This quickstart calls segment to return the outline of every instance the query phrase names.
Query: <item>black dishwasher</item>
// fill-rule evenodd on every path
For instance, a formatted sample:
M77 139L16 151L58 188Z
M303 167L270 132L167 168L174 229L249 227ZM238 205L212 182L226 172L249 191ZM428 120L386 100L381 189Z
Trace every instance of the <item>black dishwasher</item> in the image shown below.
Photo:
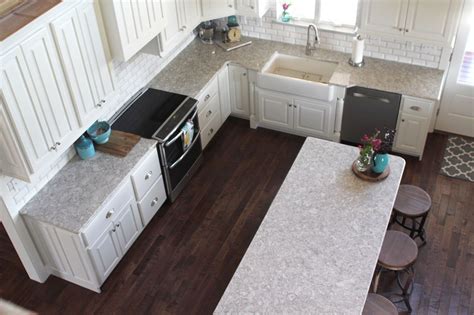
M343 115L341 127L341 143L350 144L360 144L360 140L364 134L373 134L375 129L384 130L384 128L395 129L398 117L401 98L400 94L393 93L355 86L347 89L344 101Z

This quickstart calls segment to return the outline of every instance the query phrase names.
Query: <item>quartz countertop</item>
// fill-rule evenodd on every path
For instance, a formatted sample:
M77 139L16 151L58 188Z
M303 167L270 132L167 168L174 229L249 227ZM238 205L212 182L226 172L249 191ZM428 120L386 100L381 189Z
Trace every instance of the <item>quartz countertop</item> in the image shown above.
M97 151L95 156L89 160L81 160L77 155L70 161L20 210L21 214L64 229L76 234L92 220L96 212L112 193L117 189L119 185L139 162L150 150L155 149L157 141L142 138L129 153L125 158L118 157Z
M358 154L358 148L308 137L302 148L218 305L215 313L306 314L314 313L327 314L361 314L369 288L404 168L405 162L401 157L391 156L391 174L383 181L375 183L361 180L352 173L351 165Z
M294 45L266 40L251 38L253 44L228 52L215 45L204 44L198 38L193 41L151 81L151 87L190 96L195 97L207 83L226 62L238 63L247 68L253 70L260 71L275 51L286 54L302 57L306 57L304 46ZM328 83L347 87L352 86L360 86L417 97L435 100L439 99L444 71L435 69L373 58L365 57L365 66L360 68L353 67L348 64L349 54L321 49L317 49L311 58L338 62L338 67Z

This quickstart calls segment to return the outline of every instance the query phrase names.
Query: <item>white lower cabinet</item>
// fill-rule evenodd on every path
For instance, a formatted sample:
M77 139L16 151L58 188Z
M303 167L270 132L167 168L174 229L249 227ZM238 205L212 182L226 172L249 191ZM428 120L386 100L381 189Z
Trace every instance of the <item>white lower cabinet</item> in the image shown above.
M249 82L247 70L243 67L232 64L228 66L229 86L229 92L231 111L232 115L242 118L248 119L250 115L250 107L249 86Z
M312 136L327 139L332 139L334 131L335 111L336 102L326 102L289 95L257 88L257 94L259 125L260 126L283 131L289 131L306 136Z
M430 121L433 114L434 106L434 101L422 99L406 96L402 96L401 108L398 120L395 138L393 147L393 151L419 157L421 161L424 149L429 129Z
M334 129L334 123L335 117L334 104L315 100L303 99L294 98L294 129L307 135L324 138L330 138L331 133Z
M89 222L76 233L68 231L50 224L38 221L26 215L25 221L39 251L46 268L54 275L89 289L99 292L101 286L133 244L148 223L167 199L162 176L159 172L152 177L148 177L149 172L152 162L159 164L157 149L152 149L123 181L111 196L104 196L105 201ZM139 201L136 197L148 186L138 182L152 180L152 185ZM135 181L130 180L135 176Z
M258 106L260 121L260 125L271 128L273 127L291 129L293 128L293 99L285 95L266 91L260 89L257 91L258 99Z

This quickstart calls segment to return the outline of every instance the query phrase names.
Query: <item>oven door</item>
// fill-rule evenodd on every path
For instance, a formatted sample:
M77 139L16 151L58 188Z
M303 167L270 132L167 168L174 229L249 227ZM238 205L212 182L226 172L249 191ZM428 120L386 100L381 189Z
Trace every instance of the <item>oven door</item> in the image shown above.
M197 107L189 116L189 118L184 121L169 138L169 140L161 144L161 148L165 163L164 164L168 176L170 193L176 188L194 165L196 161L200 158L202 151L200 136L200 130L197 115ZM191 138L190 143L186 148L184 145L183 128L190 119L193 123L194 130L192 140Z

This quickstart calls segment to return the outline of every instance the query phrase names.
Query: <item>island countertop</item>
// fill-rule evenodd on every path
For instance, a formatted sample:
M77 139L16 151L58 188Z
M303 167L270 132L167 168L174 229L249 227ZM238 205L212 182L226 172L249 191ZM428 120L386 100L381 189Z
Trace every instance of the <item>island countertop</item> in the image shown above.
M218 305L215 313L263 313L268 314L283 313L287 314L302 313L361 314L366 298L406 162L400 157L392 156L390 162L391 174L383 181L375 183L361 180L352 173L351 166L358 153L358 148L308 137L302 148Z
M248 69L260 71L274 52L296 56L338 62L337 68L328 83L346 87L359 86L428 99L438 100L442 85L444 72L441 70L391 61L367 57L365 59L365 66L360 68L353 67L348 64L349 54L323 49L317 49L312 57L305 56L305 46L289 44L267 40L252 38L247 38L252 40L252 44L232 51L226 52L218 46L205 44L198 39L194 40L163 69L151 82L150 87L194 97L198 94L225 63L230 62L239 64Z

